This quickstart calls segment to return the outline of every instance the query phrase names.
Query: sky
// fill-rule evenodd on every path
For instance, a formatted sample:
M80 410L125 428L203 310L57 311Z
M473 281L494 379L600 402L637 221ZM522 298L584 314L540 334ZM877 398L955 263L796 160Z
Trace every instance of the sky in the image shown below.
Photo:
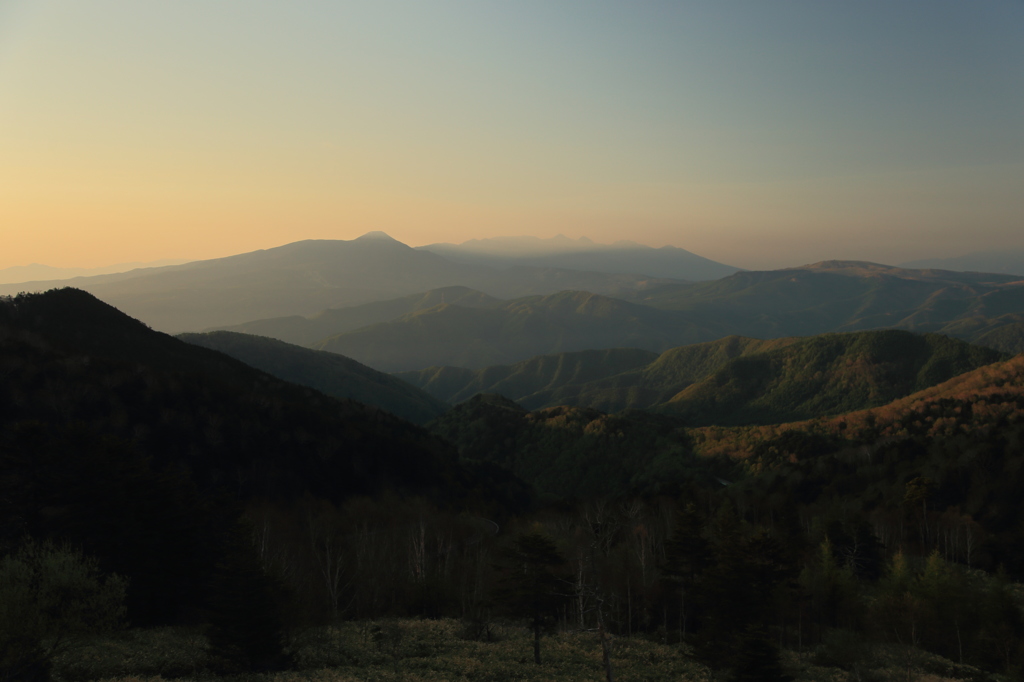
M516 1L168 0L0 0L0 268L37 262L60 267L94 267L128 261L218 257L310 238L350 239L377 229L411 245L508 235L589 237L600 243L628 239L655 246L670 244L743 268L772 268L836 258L892 263L992 249L1024 248L1024 0L901 0Z

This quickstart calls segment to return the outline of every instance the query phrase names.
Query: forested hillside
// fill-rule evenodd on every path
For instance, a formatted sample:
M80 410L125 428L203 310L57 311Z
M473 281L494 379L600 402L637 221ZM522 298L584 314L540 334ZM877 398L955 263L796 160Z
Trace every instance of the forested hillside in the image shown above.
M997 351L941 336L890 330L767 340L733 337L671 349L658 356L638 350L617 349L542 356L520 363L477 370L443 367L397 375L448 402L462 401L477 393L499 393L531 409L565 404L614 412L626 409L645 409L681 415L689 425L769 423L839 413L882 404L1005 357Z
M224 331L201 334L181 334L178 338L192 344L221 352L280 379L296 384L313 388L329 396L352 400L383 409L411 422L422 424L442 414L448 407L445 403L395 377L379 372L338 354L310 350L273 339L245 334Z
M126 608L132 626L176 624L175 630L134 629L115 638L78 633L75 654L40 659L68 678L108 678L124 672L170 676L343 668L356 678L387 667L388 674L429 668L428 680L470 674L449 652L472 646L489 661L496 633L523 648L521 662L496 663L506 676L527 663L531 639L536 657L566 655L570 633L592 633L589 669L612 637L603 669L695 675L891 678L923 674L976 681L991 671L1012 675L1024 667L1024 612L1014 580L1024 575L1021 445L1024 439L1024 355L993 363L880 406L831 416L824 413L915 389L992 358L995 353L943 337L891 331L765 341L735 338L661 354L625 349L553 356L462 377L462 387L498 383L536 393L569 389L657 368L661 391L683 381L706 402L742 421L771 410L814 411L815 419L781 424L694 427L695 418L628 409L612 416L592 408L559 406L529 411L502 396L478 395L433 420L427 432L384 412L276 379L223 354L152 331L82 291L66 290L0 301L0 572L31 556L72 551L25 540L69 542L97 561L95 571L127 577ZM443 641L398 618L458 619L458 633ZM177 649L137 656L156 637ZM278 343L261 341L253 352L277 355ZM661 664L637 662L640 647L652 651ZM359 643L344 643L338 633L359 631ZM514 628L531 623L531 637Z
M241 504L259 500L288 505L308 495L335 505L355 496L418 495L446 508L501 511L527 503L529 493L508 476L459 464L453 448L426 432L383 411L286 383L222 354L157 333L82 291L67 289L0 300L0 456L0 546L10 548L26 534L38 539L69 540L99 558L102 569L129 577L129 616L135 623L194 620L208 604L207 588L236 533ZM510 506L503 490L520 497Z

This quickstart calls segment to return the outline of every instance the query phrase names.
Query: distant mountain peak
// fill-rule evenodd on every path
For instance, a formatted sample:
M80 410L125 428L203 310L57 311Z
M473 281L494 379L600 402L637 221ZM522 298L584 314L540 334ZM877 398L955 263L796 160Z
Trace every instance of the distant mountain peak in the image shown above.
M352 241L384 241L398 243L402 243L381 230L367 232L359 237Z

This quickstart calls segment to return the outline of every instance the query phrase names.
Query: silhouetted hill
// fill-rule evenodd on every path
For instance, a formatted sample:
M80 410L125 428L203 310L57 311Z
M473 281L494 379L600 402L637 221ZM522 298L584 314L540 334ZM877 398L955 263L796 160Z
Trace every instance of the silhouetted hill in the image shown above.
M73 286L88 292L162 331L183 332L235 325L253 320L292 315L311 315L326 309L388 299L446 286L469 286L500 298L552 293L571 287L622 296L669 281L643 276L597 273L551 268L497 268L458 263L429 252L413 249L377 231L353 240L306 240L270 249L170 267L140 269L127 273L79 278L58 282L32 282L14 285L0 285L0 294L14 294L24 291L42 291L58 286Z
M404 315L444 304L455 304L463 307L482 308L502 304L501 300L466 287L447 287L396 299L376 302L343 308L325 310L309 317L293 316L252 321L244 324L224 328L224 330L270 337L297 345L310 346L329 337L379 323L390 321Z
M516 265L559 268L598 272L645 275L694 281L713 280L733 274L740 269L707 259L680 248L669 246L654 248L628 241L620 241L609 245L596 243L586 238L572 240L560 235L551 239L541 239L533 237L511 237L470 240L461 244L439 243L417 248L438 254L454 261L482 265Z
M34 421L62 425L82 421L97 433L126 440L158 462L186 465L200 488L224 485L248 495L287 495L309 490L325 498L372 493L388 488L421 493L438 492L461 475L452 450L420 429L381 410L350 401L333 399L311 389L284 382L225 355L154 331L86 293L68 289L0 301L0 315L6 359L4 423Z
M449 365L473 368L519 361L536 355L578 350L629 347L658 351L683 343L702 340L715 336L715 332L693 325L685 314L660 310L586 292L567 291L547 296L518 299L487 308L468 308L457 305L444 304L387 322L333 337L315 345L319 349L344 354L379 370L393 372L415 370L436 365Z
M414 423L422 424L438 416L449 408L445 403L395 377L374 370L346 357L332 353L311 350L269 338L231 332L222 331L202 334L183 334L178 337L186 342L221 352L285 381L313 388L329 396L353 400L385 410Z
M232 546L251 546L252 529L240 523L242 504L284 510L302 500L329 506L360 496L422 497L452 511L473 510L499 515L530 503L529 487L506 472L486 465L460 463L454 448L429 433L382 410L282 381L223 354L156 332L83 291L67 289L0 300L0 532L0 553L29 538L70 543L98 559L101 570L129 577L128 616L136 624L191 622L206 617L211 603L210 587ZM245 570L260 572L258 563Z

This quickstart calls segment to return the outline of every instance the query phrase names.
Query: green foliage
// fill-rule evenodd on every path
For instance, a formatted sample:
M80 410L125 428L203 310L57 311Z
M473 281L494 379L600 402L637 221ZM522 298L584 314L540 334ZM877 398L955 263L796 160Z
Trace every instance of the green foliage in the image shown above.
M445 400L456 402L480 393L499 393L531 409L564 405L588 407L610 412L633 408L648 409L682 416L690 425L772 423L836 414L881 405L1003 358L1000 352L937 335L890 330L767 340L735 337L674 348L656 357L635 348L580 352L538 357L512 365L473 370L445 367L403 373L399 376Z
M83 637L119 627L123 618L126 581L116 575L101 577L97 561L65 546L29 541L0 559L0 680L47 680L54 657L74 647Z
M656 408L682 416L692 424L755 424L779 423L843 413L885 404L963 373L1000 360L1003 356L995 351L937 335L919 335L898 331L882 331L851 334L832 334L798 340L784 347L731 360L699 382L690 386Z

